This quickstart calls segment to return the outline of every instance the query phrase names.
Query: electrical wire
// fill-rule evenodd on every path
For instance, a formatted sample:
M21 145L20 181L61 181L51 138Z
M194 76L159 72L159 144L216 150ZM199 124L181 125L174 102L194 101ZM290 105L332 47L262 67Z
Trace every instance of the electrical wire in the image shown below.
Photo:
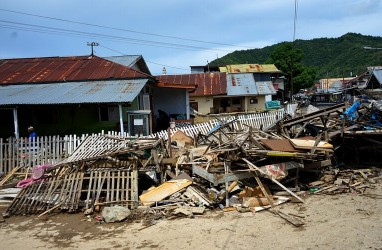
M162 66L169 68L177 69L182 70L188 71L188 69L176 67L163 64L157 63L150 61L149 61L145 59L145 63L146 62ZM120 54L122 55L126 55L128 54L112 49L107 47L99 44L98 46L109 50Z
M178 37L174 36L163 35L154 33L145 32L137 31L129 29L125 29L107 26L97 24L93 24L81 22L70 20L59 18L50 17L46 16L33 14L24 12L9 10L0 8L0 11L8 12L18 14L31 16L41 18L47 19L64 22L77 24L95 27L114 30L127 32L152 36L174 39L178 40L195 42L208 44L219 45L223 46L236 47L248 49L253 49L252 47L244 46L239 46L231 44L222 43L206 41L194 39Z
M4 20L0 20L0 23L4 23L8 25L1 25L0 27L7 28L12 28L20 30L36 32L56 34L67 35L71 35L87 37L94 37L117 41L127 42L130 43L150 46L172 48L178 49L195 50L202 50L221 51L230 53L234 51L220 49L203 47L164 42L132 38L120 36L108 35L98 33L94 33L75 30L72 30L46 26L29 24L23 23Z

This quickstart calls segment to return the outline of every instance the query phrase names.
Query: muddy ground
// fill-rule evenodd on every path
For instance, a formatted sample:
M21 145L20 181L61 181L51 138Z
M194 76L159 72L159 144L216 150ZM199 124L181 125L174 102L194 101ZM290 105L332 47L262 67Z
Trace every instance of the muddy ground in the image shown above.
M140 249L382 249L382 184L380 180L378 184L371 184L364 194L351 193L332 195L318 195L307 194L304 198L306 203L286 203L279 206L280 211L296 215L306 224L301 227L295 227L278 216L268 211L240 213L236 211L225 212L221 210L209 211L203 215L192 218L179 218L171 220L165 219L157 220L155 224L149 227L145 227L140 220L119 223L101 224L93 218L88 218L81 213L75 214L55 214L51 216L38 218L34 216L13 216L5 219L0 224L0 249ZM1 204L0 211L5 211L7 205Z

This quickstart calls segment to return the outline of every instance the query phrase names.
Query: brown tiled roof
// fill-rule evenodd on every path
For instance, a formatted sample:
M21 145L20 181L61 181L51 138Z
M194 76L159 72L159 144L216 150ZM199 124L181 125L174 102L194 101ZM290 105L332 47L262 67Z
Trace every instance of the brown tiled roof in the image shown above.
M96 56L76 56L72 57L56 57L34 58L6 59L0 59L0 85L31 83L47 83L58 82L81 81L95 80L122 79L151 78L152 76L132 69L128 67L107 60Z
M216 72L212 72L210 73L191 74L173 75L164 75L156 76L156 78L162 86L167 87L166 86L172 86L176 87L177 86L180 88L190 86L196 86L196 90L189 95L192 96L202 96L219 95L223 95L227 93L227 86L226 73Z

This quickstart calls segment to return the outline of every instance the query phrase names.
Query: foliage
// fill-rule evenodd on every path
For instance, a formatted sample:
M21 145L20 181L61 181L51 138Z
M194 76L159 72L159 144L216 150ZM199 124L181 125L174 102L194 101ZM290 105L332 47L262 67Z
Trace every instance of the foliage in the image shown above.
M367 67L372 66L382 65L382 50L366 50L362 48L365 46L378 47L382 47L382 37L369 36L353 33L348 33L338 38L320 38L309 40L295 40L294 47L302 50L303 56L301 62L303 66L316 67L317 73L315 81L322 78L346 77L358 75L366 71ZM262 64L266 62L274 50L288 42L284 42L265 47L261 49L253 49L236 51L213 61L209 65L215 65L222 66L230 64L237 64L254 63ZM304 75L311 75L305 72L300 78ZM301 79L295 79L297 82ZM314 70L311 68L308 71Z
M286 43L286 42L278 45L270 55L268 59L265 63L269 63L273 64L285 74L286 78L286 89L290 90L294 93L303 88L309 88L314 85L314 81L316 74L316 69L313 67L304 66L301 62L304 56L302 49L294 48L292 43Z

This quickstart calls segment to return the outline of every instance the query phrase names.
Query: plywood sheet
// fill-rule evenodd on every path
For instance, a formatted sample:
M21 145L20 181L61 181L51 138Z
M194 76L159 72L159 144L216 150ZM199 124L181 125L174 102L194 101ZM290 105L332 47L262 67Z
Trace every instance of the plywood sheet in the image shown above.
M291 142L294 147L300 149L311 149L313 148L315 144L315 140L303 139L290 139ZM317 149L333 149L333 145L329 143L324 141L320 141L317 146Z
M260 141L268 148L271 150L277 151L290 152L301 152L301 150L299 150L293 147L293 146L288 139L261 139Z
M159 186L150 190L143 194L139 197L142 203L146 206L150 206L156 202L158 202L175 193L192 184L192 181L185 179L182 179L178 180L172 180L165 182Z

